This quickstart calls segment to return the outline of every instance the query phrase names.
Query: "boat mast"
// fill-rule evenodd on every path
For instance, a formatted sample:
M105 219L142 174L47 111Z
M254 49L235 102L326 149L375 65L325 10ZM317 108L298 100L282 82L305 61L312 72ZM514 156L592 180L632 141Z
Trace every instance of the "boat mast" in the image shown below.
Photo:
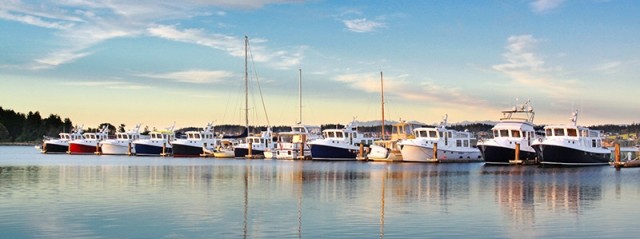
M299 69L299 119L298 124L302 124L302 71L303 70Z
M245 49L245 74L244 78L245 82L245 126L247 129L248 130L249 129L248 120L248 38L249 37L245 36L244 51Z
M382 115L382 119L381 126L382 130L381 131L383 141L385 138L385 121L384 114L385 116L384 107L384 92L383 77L383 73L381 70L380 74L381 90L381 99Z

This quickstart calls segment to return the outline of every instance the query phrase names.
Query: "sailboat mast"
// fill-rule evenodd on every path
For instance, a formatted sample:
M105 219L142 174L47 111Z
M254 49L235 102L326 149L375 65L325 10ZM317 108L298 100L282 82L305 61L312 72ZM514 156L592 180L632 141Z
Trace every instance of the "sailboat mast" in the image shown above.
M381 126L382 130L381 131L383 141L385 138L385 120L384 115L385 117L384 106L384 92L383 77L383 73L381 70L380 74L381 90L381 99L382 115L382 119Z
M302 71L303 70L299 69L299 120L299 124L302 124Z
M244 51L245 49L245 74L244 78L245 82L245 125L248 131L249 126L248 123L248 38L249 37L245 36Z

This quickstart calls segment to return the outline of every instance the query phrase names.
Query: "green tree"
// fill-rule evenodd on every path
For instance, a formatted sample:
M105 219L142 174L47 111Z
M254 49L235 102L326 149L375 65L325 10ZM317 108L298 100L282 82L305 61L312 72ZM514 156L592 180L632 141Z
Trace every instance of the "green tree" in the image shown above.
M11 137L8 130L7 129L1 122L0 124L0 142L7 142L11 141Z

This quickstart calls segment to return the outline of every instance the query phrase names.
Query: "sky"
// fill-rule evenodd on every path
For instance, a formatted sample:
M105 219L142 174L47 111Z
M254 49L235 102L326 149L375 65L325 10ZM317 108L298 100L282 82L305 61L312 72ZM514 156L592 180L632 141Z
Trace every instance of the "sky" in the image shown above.
M313 125L381 120L381 71L384 87L385 119L436 123L447 114L449 122L499 120L502 111L529 100L536 113L535 124L568 123L572 112L579 110L578 125L638 123L639 116L640 66L640 2L625 0L531 0L443 1L399 0L395 1L253 0L144 0L134 1L44 0L38 1L0 0L0 106L20 112L38 111L44 116L58 114L86 127L94 127L103 122L132 126L138 123L162 129L175 123L176 127L203 126L210 122L217 124L244 124L245 35L248 37L249 125L288 125L299 122ZM302 107L299 106L299 82L302 82Z

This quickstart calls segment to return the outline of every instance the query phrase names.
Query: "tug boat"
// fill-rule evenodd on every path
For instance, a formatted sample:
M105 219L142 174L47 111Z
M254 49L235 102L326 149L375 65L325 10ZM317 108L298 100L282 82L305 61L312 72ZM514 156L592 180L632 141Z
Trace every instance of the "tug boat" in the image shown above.
M265 131L261 132L259 136L250 136L246 137L244 142L237 144L234 148L234 156L241 158L249 156L249 146L251 143L251 157L257 158L264 157L264 152L267 150L272 150L275 148L275 144L273 141L271 128L270 127Z
M201 131L188 131L184 134L188 135L186 139L177 139L172 142L173 157L196 157L201 155L205 153L205 149L213 150L217 144L217 140L214 134L213 130L214 126L210 123Z
M132 129L126 132L118 132L115 139L109 139L105 140L100 143L102 154L109 155L131 155L135 154L135 148L133 144L134 141L140 139L141 137L139 130L141 125L139 124Z
M58 138L45 138L45 139L41 147L39 147L42 153L48 154L51 153L66 153L69 149L69 142L73 140L82 139L82 130L80 126L80 128L76 127L76 128L72 129L71 133L60 133Z
M108 138L108 127L105 125L99 132L93 133L91 132L83 134L82 138L70 141L69 144L69 149L68 154L88 154L101 153L100 142Z
M487 139L480 139L477 145L481 152L484 160L486 164L509 164L511 160L515 160L516 150L516 145L519 145L519 159L529 161L536 161L536 151L531 147L531 143L537 139L534 128L533 122L535 114L533 108L529 105L530 101L528 101L523 104L515 106L511 109L502 111L503 116L497 124L492 128L493 138Z
M286 132L278 134L278 139L276 143L275 154L276 159L292 160L301 158L306 157L311 157L311 151L308 142L318 139L322 138L320 127L316 126L300 125L293 125L290 132ZM304 147L302 154L300 151L300 147ZM267 153L265 151L265 156Z
M586 127L578 126L577 123L578 112L576 110L572 116L570 124L558 125L550 125L545 127L545 137L534 142L533 146L542 165L584 166L608 165L611 157L611 150L602 146L602 133L597 130L592 130Z
M133 141L135 151L137 156L164 156L172 154L172 148L171 141L175 138L175 134L173 130L176 124L162 131L154 131L149 133L150 138L146 139L140 139Z
M322 132L324 138L314 140L308 143L311 149L312 160L349 161L356 160L360 150L360 145L361 143L366 151L376 138L364 135L364 134L357 132L357 128L352 121L352 123L346 126L342 129L324 129Z
M406 139L398 143L401 148L402 160L409 162L465 162L482 161L480 150L476 148L472 145L473 138L471 133L466 131L462 132L446 128L448 116L445 116L443 120L438 127L425 127L417 128L413 130L414 139Z

